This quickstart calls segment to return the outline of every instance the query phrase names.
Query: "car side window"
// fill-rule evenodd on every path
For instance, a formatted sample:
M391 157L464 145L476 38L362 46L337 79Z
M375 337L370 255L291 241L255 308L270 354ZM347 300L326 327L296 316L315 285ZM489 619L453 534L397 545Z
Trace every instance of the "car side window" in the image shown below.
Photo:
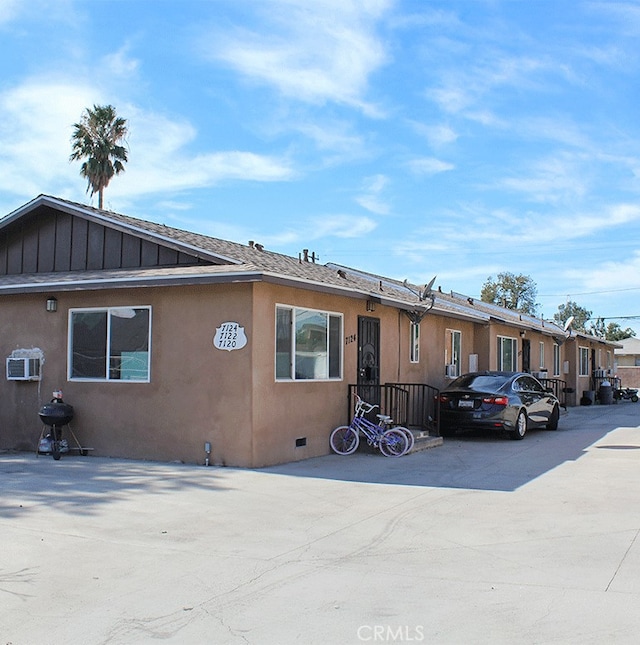
M515 392L521 392L523 389L521 381L521 379L518 379L513 382L512 389Z
M532 378L527 379L531 382L531 388L530 386L531 391L534 391L538 393L543 393L544 389L539 382Z
M524 376L520 379L521 383L521 390L532 392L543 393L543 388L532 378Z

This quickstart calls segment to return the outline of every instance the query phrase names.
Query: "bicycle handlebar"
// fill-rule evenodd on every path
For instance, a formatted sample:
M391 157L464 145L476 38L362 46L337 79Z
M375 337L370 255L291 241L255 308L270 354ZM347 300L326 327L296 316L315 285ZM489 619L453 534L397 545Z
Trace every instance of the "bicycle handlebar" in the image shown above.
M355 408L356 414L363 413L367 413L380 406L376 404L371 404L364 401L360 396L356 394L355 396L356 400Z

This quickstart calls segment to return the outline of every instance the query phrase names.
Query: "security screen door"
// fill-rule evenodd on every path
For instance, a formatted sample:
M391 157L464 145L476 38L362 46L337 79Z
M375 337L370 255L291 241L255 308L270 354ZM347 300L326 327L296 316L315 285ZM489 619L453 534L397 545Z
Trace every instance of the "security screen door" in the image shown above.
M369 403L380 405L380 378L379 361L380 339L380 322L378 318L359 316L358 321L358 375L357 382L359 395Z

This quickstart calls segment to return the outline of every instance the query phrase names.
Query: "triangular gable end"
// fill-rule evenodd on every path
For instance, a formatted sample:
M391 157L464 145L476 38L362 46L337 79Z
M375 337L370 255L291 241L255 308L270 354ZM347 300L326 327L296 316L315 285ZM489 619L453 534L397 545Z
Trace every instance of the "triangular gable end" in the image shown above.
M99 217L75 207L58 208L55 201L44 197L33 201L30 208L25 208L15 217L9 216L0 230L0 275L6 275L97 270L207 265L224 263L201 255L196 250L182 248L179 242L173 243L169 240L156 241L152 235L146 235L109 218L108 213L100 213Z

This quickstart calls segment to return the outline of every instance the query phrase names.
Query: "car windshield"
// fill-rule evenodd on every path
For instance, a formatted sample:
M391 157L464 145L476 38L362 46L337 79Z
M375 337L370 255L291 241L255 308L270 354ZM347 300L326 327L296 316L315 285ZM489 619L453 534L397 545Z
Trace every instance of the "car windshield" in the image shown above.
M450 387L470 389L476 391L498 391L511 377L506 375L498 374L469 374L458 378Z

